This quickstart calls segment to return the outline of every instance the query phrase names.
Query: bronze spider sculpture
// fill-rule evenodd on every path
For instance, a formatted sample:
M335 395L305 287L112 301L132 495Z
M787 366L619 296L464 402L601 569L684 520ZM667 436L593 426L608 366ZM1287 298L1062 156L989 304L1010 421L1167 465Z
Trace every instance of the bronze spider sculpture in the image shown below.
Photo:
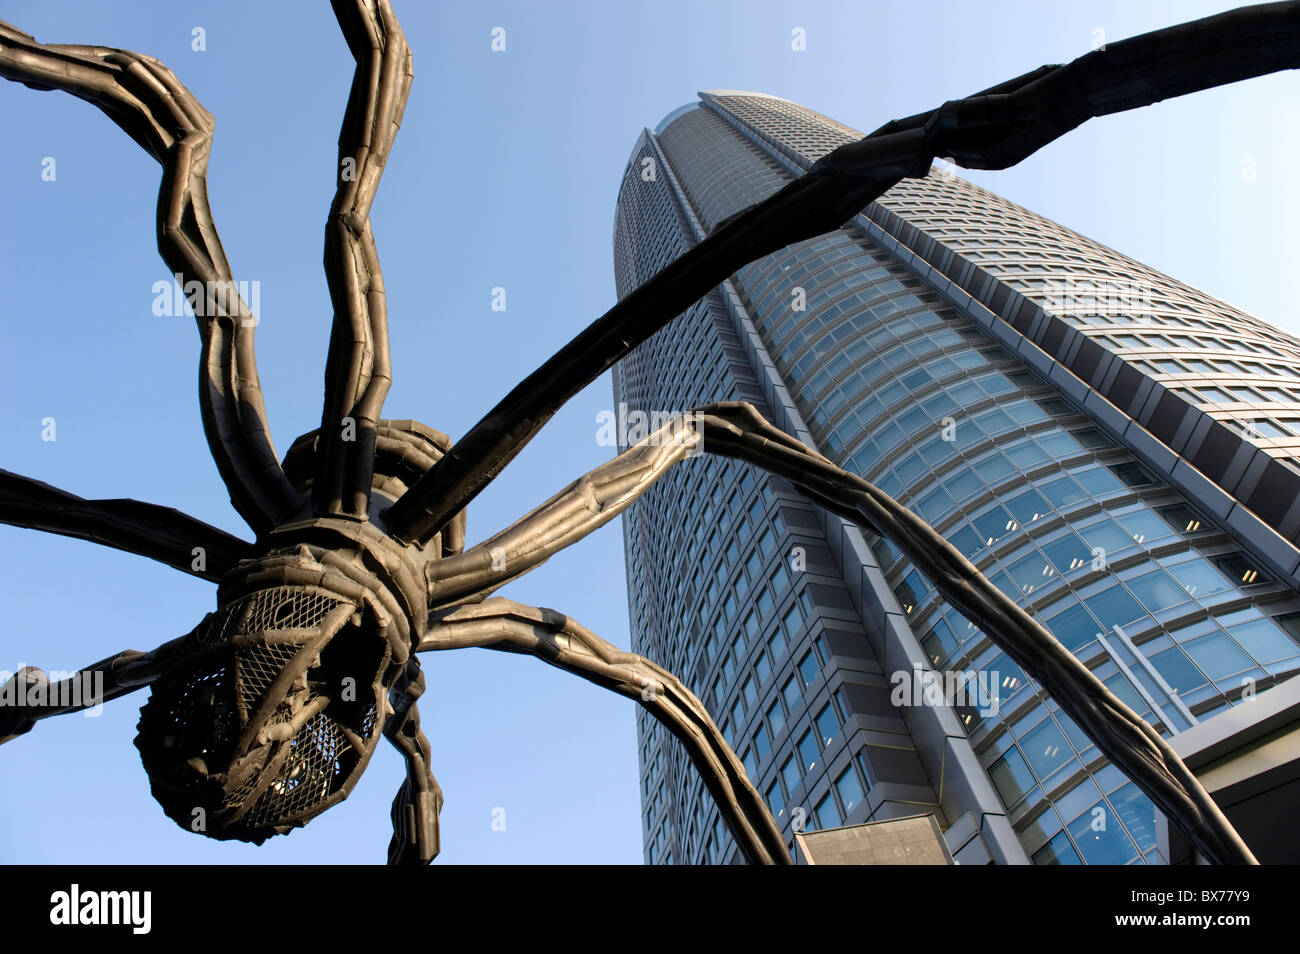
M85 500L28 478L0 471L0 521L83 538L149 557L218 584L217 608L190 633L147 652L122 651L81 671L102 675L108 699L150 686L136 742L155 797L171 819L211 837L257 842L301 826L348 795L384 736L406 759L407 776L393 803L390 863L427 863L437 854L440 795L415 703L425 688L418 653L472 646L529 654L637 700L684 743L747 861L770 864L791 862L780 829L701 702L673 675L640 656L620 651L561 614L490 595L619 514L671 466L702 451L738 458L790 479L816 502L891 540L953 604L1045 688L1094 741L1213 862L1250 864L1255 859L1196 779L1155 731L928 525L888 496L770 425L748 404L713 404L676 418L486 541L465 550L465 508L566 401L740 267L795 242L837 229L905 176L924 176L936 156L976 169L1005 169L1091 117L1298 65L1300 57L1300 4L1247 8L1116 43L1062 66L1048 66L930 112L889 123L861 141L837 149L771 197L739 213L600 318L521 383L458 442L418 423L380 418L390 376L385 293L368 213L403 112L412 73L410 50L388 0L333 0L334 11L357 64L339 141L339 178L325 234L325 270L334 309L321 428L296 440L281 462L272 446L255 364L252 317L239 297L207 204L205 179L213 119L167 68L150 56L100 47L45 45L0 22L0 75L40 90L64 90L98 107L164 166L156 219L160 254L185 285L201 335L200 400L203 429L232 503L257 536L249 543L173 510L129 500ZM32 705L0 708L0 742L76 705ZM19 689L41 684L42 672L28 668L15 677Z

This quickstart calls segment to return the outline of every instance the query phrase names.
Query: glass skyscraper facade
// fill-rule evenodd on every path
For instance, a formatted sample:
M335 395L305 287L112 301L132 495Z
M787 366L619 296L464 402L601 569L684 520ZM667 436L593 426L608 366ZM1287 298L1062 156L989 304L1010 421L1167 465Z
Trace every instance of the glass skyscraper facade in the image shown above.
M791 246L746 267L615 366L614 399L629 410L682 411L716 400L748 400L775 424L918 512L1168 738L1268 689L1300 668L1300 468L1300 340L936 167L925 179L907 179L837 232ZM680 464L623 515L633 649L677 672L705 703L793 842L793 832L933 812L960 863L1164 863L1155 809L1039 687L936 593L892 546L812 504L784 480L708 454ZM749 93L709 91L638 137L619 193L613 238L618 295L627 295L731 214L769 195L828 151L863 134L786 100ZM699 779L674 738L642 712L638 720L646 861L653 863L735 863L739 855ZM995 698L899 701L929 671L979 674Z

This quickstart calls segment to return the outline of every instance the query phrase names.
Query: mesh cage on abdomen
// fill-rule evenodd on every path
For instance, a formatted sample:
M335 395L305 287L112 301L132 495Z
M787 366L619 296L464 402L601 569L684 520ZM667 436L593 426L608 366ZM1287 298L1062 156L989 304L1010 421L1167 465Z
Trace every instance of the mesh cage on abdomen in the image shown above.
M289 743L291 750L276 779L262 794L244 817L244 823L253 827L276 824L288 817L294 817L332 795L356 762L357 755L335 723L325 715L317 714Z
M251 593L232 604L212 629L214 642L219 643L236 638L275 633L276 642L262 642L242 647L235 655L237 702L245 719L257 708L267 690L299 650L304 640L292 638L296 632L307 638L314 637L325 618L341 602L324 594L295 587L277 587Z
M234 681L230 665L202 667L186 675L177 691L160 700L152 696L142 712L141 729L150 720L162 725L161 737L156 740L164 752L162 777L154 781L170 782L183 789L191 773L188 763L177 759L166 759L165 754L197 751L200 758L209 757L214 764L228 759L238 738L240 725L235 704Z
M137 742L157 798L171 818L188 828L195 807L206 809L210 836L258 841L301 825L346 794L343 790L369 756L380 731L377 686L389 658L386 641L361 618L334 612L352 602L307 587L279 586L249 593L220 608L207 627L195 634L192 650L166 678L156 683L142 712ZM289 739L265 731L290 720L324 697L326 707L309 717ZM354 678L353 694L340 690L346 677Z
M273 630L315 630L341 601L326 594L298 587L282 586L252 592L223 607L201 641L203 646L211 646L228 641L237 635L250 635Z

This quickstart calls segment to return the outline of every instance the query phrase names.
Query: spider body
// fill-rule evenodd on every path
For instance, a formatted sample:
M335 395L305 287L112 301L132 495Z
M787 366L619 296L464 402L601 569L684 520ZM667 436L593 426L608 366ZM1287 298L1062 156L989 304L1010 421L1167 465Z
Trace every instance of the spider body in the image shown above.
M386 693L404 667L392 658L391 645L380 636L372 614L328 585L266 585L226 602L190 635L191 646L155 684L141 714L136 742L154 794L168 816L185 828L217 838L257 842L299 826L347 796L367 764L382 731Z
M318 515L288 522L266 535L263 552L244 560L221 579L217 607L176 650L170 670L152 686L150 699L142 709L137 743L154 795L168 816L190 831L258 843L301 826L348 796L365 769L390 716L398 710L388 698L407 671L427 621L425 564L462 547L464 517L449 532L446 552L440 534L424 546L403 543L382 530L382 510L439 458L450 444L448 436L413 422L378 422L370 519ZM310 432L293 444L283 466L299 493L310 494L318 432Z

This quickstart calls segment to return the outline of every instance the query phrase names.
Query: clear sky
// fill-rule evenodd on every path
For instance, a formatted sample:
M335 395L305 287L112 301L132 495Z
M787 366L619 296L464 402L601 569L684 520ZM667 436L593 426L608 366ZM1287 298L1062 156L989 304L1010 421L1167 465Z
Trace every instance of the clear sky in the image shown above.
M659 0L651 4L394 0L416 58L414 87L373 214L389 303L395 381L384 416L418 419L458 437L509 388L614 302L610 235L618 186L637 133L706 88L746 89L788 97L864 131L1090 49L1099 36L1113 40L1231 8L1218 2L815 3ZM66 94L0 85L0 465L88 497L129 496L178 508L247 538L205 450L196 398L198 339L193 318L154 316L152 284L169 276L155 249L154 214L160 168L96 109ZM44 42L119 46L154 55L169 65L218 120L208 179L212 208L237 279L260 282L259 366L277 449L319 424L322 375L331 311L321 267L322 228L333 192L337 134L354 66L327 2L0 0L0 17ZM1295 333L1300 329L1292 288L1300 198L1295 178L1297 75L1289 72L1090 122L1008 172L969 174L973 181ZM427 658L422 716L444 793L441 861L462 863L641 862L634 704L529 658L469 650ZM99 718L63 717L0 749L0 862L382 862L390 830L388 807L403 775L398 755L383 745L351 798L292 835L255 847L200 838L175 826L152 799L132 741L141 695L110 703ZM126 648L147 649L190 630L214 605L214 587L147 560L70 539L0 527L0 668L75 669ZM596 414L613 403L607 376L578 396L469 510L470 542L496 531L608 456L596 443ZM629 645L621 530L617 521L503 592L519 600L558 608L618 645ZM493 287L507 289L507 311L490 310ZM491 51L491 30L505 27L506 52ZM807 51L791 50L794 28L806 31ZM45 417L56 419L56 441L41 440ZM205 30L206 51L191 49L193 28ZM42 180L44 158L55 159L55 181ZM495 808L505 808L505 831L492 830Z

